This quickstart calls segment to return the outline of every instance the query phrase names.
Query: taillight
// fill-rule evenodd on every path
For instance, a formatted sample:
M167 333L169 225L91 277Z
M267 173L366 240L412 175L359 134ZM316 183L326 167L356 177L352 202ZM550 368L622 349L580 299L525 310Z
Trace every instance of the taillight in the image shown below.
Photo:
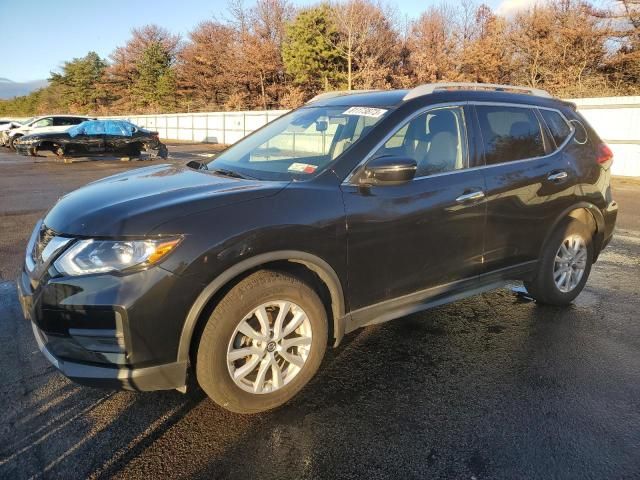
M609 147L605 143L601 143L598 145L597 158L597 162L600 164L604 164L613 161L613 153Z

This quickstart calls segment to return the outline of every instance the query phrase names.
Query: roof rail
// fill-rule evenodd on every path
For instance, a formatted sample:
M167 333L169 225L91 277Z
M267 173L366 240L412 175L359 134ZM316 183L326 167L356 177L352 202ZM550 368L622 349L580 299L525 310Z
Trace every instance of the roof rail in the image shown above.
M321 100L326 100L337 97L353 94L374 92L380 90L374 89L367 89L363 90L341 90L325 92L317 95L305 103L308 104Z
M430 94L440 90L489 90L514 93L523 93L541 97L552 98L551 94L544 90L530 87L526 87L485 83L462 82L445 82L439 83L424 84L414 88L407 93L403 98L404 101Z

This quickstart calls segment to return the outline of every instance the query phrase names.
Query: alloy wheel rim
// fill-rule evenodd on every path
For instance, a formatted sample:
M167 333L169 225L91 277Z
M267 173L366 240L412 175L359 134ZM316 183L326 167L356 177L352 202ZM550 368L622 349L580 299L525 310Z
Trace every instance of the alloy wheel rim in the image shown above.
M574 235L569 236L563 240L556 254L553 275L556 286L562 293L568 293L575 289L580 282L585 272L588 252L584 239L579 235Z
M280 389L292 381L300 372L308 359L311 347L312 335L311 323L305 311L295 303L284 300L276 300L263 303L255 308L240 321L232 334L227 351L227 361L228 371L235 384L243 390L255 394L271 393Z

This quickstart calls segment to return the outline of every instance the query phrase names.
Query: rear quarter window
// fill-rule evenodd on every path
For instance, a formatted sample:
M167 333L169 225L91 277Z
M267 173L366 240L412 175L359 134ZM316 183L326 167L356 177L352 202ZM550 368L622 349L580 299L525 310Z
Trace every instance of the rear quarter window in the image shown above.
M533 109L529 107L489 106L480 105L476 107L480 129L482 134L485 154L485 160L487 165L538 157L546 155L541 126Z
M564 143L571 133L571 129L568 123L560 113L552 110L540 109L540 112L554 140L557 147L561 146Z

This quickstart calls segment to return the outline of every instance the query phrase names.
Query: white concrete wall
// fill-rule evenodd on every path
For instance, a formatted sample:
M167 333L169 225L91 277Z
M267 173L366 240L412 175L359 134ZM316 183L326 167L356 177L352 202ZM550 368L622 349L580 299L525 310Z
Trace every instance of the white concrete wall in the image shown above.
M169 140L230 144L234 143L260 127L287 112L289 110L270 110L268 111L215 112L191 113L146 115L133 115L113 117L107 117L126 119L142 127L158 131L162 139Z
M611 172L615 175L640 177L640 96L628 96L626 97L613 97L578 99L571 99L577 106L581 113L610 147L614 154L614 160Z
M230 144L235 142L267 123L284 114L288 110L272 110L266 111L220 112L144 115L134 115L108 118L124 118L142 127L158 131L162 139L196 142L205 142ZM640 96L592 98L582 99L570 99L604 140L608 143L614 153L613 174L624 176L640 176Z

